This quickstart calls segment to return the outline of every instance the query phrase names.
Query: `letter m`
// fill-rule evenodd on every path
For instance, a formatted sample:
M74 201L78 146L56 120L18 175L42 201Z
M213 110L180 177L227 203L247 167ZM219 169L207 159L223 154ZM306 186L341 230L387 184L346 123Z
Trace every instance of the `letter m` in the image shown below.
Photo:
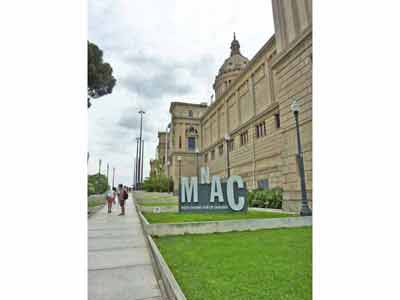
M193 202L198 202L198 186L197 177L191 177L191 181L189 185L189 178L187 177L181 177L181 203L183 203L188 202L188 203L192 202L192 195L193 197Z

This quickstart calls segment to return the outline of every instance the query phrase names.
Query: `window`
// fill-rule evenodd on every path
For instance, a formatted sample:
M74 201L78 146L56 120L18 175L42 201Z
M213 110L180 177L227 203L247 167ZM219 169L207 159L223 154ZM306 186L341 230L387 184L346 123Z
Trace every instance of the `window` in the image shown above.
M240 134L240 141L241 145L244 145L248 143L248 130L244 131L244 132Z
M182 140L180 135L179 137L179 147L181 150L182 146Z
M258 183L258 188L261 189L267 189L269 188L269 184L268 179L261 179L263 180L259 180Z
M212 150L211 153L211 160L214 160L215 158L215 150Z
M218 148L220 156L224 155L223 154L224 146L222 143L221 146L220 144Z
M266 136L266 126L265 121L262 122L256 125L255 130L256 128L256 137L259 138L265 136Z
M205 153L204 156L204 162L207 163L208 161L208 153Z
M191 151L195 151L196 145L195 137L188 137L188 150Z
M275 116L275 126L276 128L280 128L280 115L281 114L277 113L273 116Z
M193 111L191 110L189 110L188 114L191 119L193 116Z

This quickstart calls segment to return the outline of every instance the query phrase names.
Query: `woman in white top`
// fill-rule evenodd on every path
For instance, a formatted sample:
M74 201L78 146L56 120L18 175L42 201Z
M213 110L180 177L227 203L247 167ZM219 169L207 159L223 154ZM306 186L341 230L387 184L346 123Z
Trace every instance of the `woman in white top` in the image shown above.
M116 189L114 186L113 190L109 190L106 195L107 202L108 206L108 213L112 213L111 212L113 202L115 205Z

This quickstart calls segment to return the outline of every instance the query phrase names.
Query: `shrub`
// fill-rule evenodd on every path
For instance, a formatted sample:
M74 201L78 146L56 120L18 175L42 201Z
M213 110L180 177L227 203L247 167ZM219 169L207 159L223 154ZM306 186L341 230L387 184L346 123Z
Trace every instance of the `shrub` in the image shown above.
M164 175L154 175L145 179L143 185L143 189L148 192L167 192L168 190L168 178ZM171 186L171 181L170 184Z
M282 192L283 192L282 188L277 187L270 189L266 190L262 189L256 189L248 193L248 199L250 208L251 207L259 207L278 208L278 209L282 208Z
M254 207L263 208L265 207L265 202L261 200L256 200L258 199L254 200L250 203L253 204L250 206Z

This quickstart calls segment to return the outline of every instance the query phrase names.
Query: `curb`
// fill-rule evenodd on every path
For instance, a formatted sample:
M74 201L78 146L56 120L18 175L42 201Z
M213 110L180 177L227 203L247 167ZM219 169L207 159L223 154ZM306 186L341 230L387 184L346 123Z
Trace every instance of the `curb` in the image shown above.
M142 229L146 237L146 241L149 247L151 260L157 279L162 295L162 299L167 300L187 300L186 296L183 293L179 285L175 279L172 273L161 254L157 246L151 236L147 234L145 229L146 225L150 225L144 217L141 212L139 206L133 197L134 206L139 216Z
M192 222L180 223L160 223L150 224L139 210L139 215L146 235L159 236L194 234L203 234L220 233L236 231L248 231L278 228L290 228L297 227L312 226L312 217L290 217L282 218L260 219L237 220L215 221Z
M187 300L180 287L173 275L167 264L161 254L157 246L151 236L147 235L147 238L150 245L151 252L160 275L165 291L169 300Z

